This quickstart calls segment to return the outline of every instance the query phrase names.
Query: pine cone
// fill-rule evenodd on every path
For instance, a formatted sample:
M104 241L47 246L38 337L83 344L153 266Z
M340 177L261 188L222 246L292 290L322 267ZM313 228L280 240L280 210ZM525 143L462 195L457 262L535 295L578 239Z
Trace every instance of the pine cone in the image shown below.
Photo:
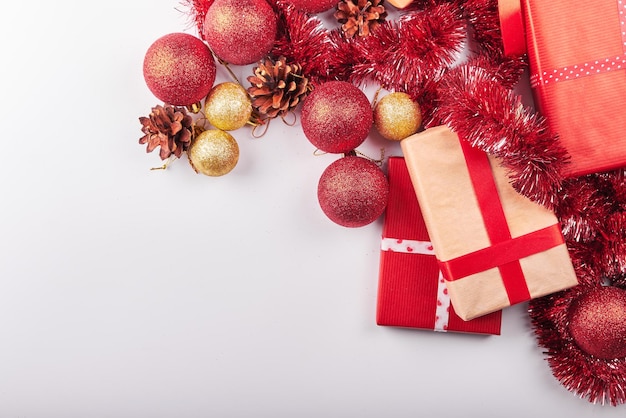
M147 152L152 152L156 147L160 146L160 157L163 161L168 158L173 154L177 157L180 157L184 151L188 149L191 142L193 120L184 107L166 106L157 105L153 107L149 117L140 117L139 120L142 125L142 131L145 135L139 140L140 144L147 144Z
M337 5L337 10L334 15L338 22L342 24L342 30L349 39L356 35L360 37L367 37L369 33L386 20L387 13L383 4L385 0L342 0Z
M302 67L298 64L287 64L286 58L281 56L276 62L269 57L260 62L254 69L254 75L246 79L253 85L247 89L251 97L253 106L261 116L272 118L283 115L296 107L308 94L311 90L311 86L307 78L302 75Z

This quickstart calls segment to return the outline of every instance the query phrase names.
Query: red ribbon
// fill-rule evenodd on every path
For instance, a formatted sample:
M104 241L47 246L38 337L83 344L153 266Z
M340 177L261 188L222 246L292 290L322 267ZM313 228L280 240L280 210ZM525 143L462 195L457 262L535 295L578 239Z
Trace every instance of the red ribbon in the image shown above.
M524 55L527 51L524 22L521 9L521 0L498 0L498 7L501 32L505 55L509 56Z
M495 244L490 247L475 251L448 261L439 263L445 277L451 277L455 280L464 277L524 258L564 243L563 237L559 226L556 224L549 227L538 230L525 235Z
M531 296L519 260L562 244L564 240L558 224L514 238L512 238L501 203L489 160L486 153L471 146L467 141L459 139L469 172L471 180L491 246L444 262L439 261L440 268L446 280L452 281L493 268L498 268L511 305L529 300Z

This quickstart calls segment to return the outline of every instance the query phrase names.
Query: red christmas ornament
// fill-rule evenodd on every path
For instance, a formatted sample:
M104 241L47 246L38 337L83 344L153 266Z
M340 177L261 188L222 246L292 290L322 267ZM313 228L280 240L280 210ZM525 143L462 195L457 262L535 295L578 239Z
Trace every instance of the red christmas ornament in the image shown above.
M344 227L360 227L372 223L382 214L386 207L388 198L388 183L386 177L380 168L371 161L357 156L349 155L334 162L325 169L318 183L318 200L322 210L330 220Z
M317 86L304 102L302 109L301 122L304 133L311 143L323 152L332 153L345 153L354 149L362 143L368 135L373 123L373 112L369 100L363 92L351 83L340 81L330 81Z
M626 291L616 287L606 287L599 288L583 295L573 302L570 308L568 329L572 337L581 350L600 359L614 359L626 357Z
M210 50L199 38L183 33L172 33L157 39L148 49L145 55L143 66L144 78L148 87L157 98L168 104L179 106L188 106L198 103L208 94L214 83L216 72L216 65Z
M208 10L206 14L203 27L205 39L215 54L224 61L236 65L244 65L253 63L260 60L268 54L274 44L277 33L277 18L271 6L264 0L215 0L213 4Z
M297 9L309 13L319 13L330 9L336 6L339 2L339 0L287 0L287 2L293 5Z

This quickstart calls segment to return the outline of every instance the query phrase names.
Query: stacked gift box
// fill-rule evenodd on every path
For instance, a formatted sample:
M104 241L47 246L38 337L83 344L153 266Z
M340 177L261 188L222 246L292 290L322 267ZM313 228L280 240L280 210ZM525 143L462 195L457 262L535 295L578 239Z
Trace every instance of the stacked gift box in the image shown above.
M389 158L390 197L383 228L377 319L378 324L440 330L499 334L502 308L575 286L577 279L556 216L550 211L516 192L511 185L504 169L497 160L472 147L444 126L428 129L402 141L403 158Z
M498 160L473 147L445 126L427 129L402 141L403 158L391 158L389 162L390 198L383 231L377 318L379 324L430 329L443 329L470 332L498 334L500 330L500 309L572 287L578 283L556 216L549 210L531 201L514 190L504 169ZM626 6L624 2L608 0L598 2L592 7L573 7L560 1L521 0L503 0L499 2L503 39L507 55L527 54L535 106L569 154L566 176L574 177L626 167L626 116L620 107L626 102ZM441 307L450 304L449 314L441 326ZM409 2L400 2L404 8Z

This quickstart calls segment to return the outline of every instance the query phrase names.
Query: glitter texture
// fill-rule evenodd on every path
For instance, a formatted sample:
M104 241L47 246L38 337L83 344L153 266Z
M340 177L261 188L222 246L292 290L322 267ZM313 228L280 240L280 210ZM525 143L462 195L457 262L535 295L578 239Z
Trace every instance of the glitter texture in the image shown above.
M239 148L237 142L229 133L219 130L206 130L196 137L192 142L188 152L189 160L194 170L199 173L214 177L221 176L227 174L236 166L239 156Z
M204 38L218 57L227 62L236 65L246 65L258 61L269 53L274 43L277 32L277 18L271 6L264 0L216 0L206 13L204 24Z
M570 312L568 329L576 344L585 352L601 359L614 359L626 357L626 291L616 287L603 287L583 295L572 304Z
M382 214L387 205L389 188L386 177L380 168L369 160L356 156L346 156L332 163L323 173L318 184L318 200L322 210L330 220L344 227L360 227L372 223Z
M356 148L366 139L373 124L373 113L369 101L363 92L352 84L344 81L330 81L317 86L304 102L302 109L301 120L303 131L308 140L321 151L329 153L346 153Z
M339 2L339 0L286 0L286 2L291 4L298 10L304 11L310 13L319 13L330 9L336 6Z
M233 82L224 82L213 87L206 99L204 110L205 115L210 124L221 130L229 131L238 129L244 126L250 119L252 112L251 100L246 91L241 85Z
M374 123L379 133L386 139L398 141L403 139L417 132L420 127L422 121L422 117L419 105L407 94L403 92L394 92L383 97L377 104L374 110Z
M148 49L145 56L143 66L144 78L149 89L157 98L168 104L180 106L192 105L201 101L208 93L212 87L215 80L216 70L215 61L208 47L198 38L188 34L180 33L172 33L157 39Z

